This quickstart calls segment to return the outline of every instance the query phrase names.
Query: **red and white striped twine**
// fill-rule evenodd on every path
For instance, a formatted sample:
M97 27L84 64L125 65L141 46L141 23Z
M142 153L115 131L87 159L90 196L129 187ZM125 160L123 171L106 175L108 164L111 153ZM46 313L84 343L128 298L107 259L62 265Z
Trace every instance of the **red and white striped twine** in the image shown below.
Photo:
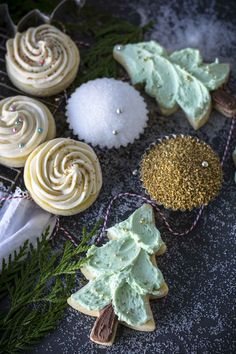
M13 196L1 197L0 199L0 203L2 202L11 200L16 199L24 199L29 200L33 199L29 196L31 195L23 195L21 196Z
M60 217L56 216L56 221L53 234L52 233L53 237L52 235L53 238L58 232L60 230L63 232L64 236L72 242L75 247L78 246L78 245L75 239L66 229L61 226L60 227L59 218ZM0 203L6 201L8 201L16 199L33 200L30 196L31 195L20 195L18 196L13 196L1 197L0 199Z
M78 244L75 239L66 229L61 226L59 226L59 230L61 230L64 234L64 236L70 240L75 247L79 246L78 245Z
M98 238L97 237L97 242L101 241L106 230L110 212L112 206L116 199L123 197L133 197L141 200L149 204L155 209L162 219L170 233L176 236L183 236L188 234L194 229L198 222L204 208L204 206L200 207L200 208L196 217L193 223L190 228L182 232L180 232L174 231L164 214L154 201L153 201L142 195L126 192L128 193L120 193L113 197L109 204L105 214L103 226L100 234Z
M200 207L196 216L190 228L182 232L175 231L171 226L168 221L164 214L158 206L156 202L144 196L134 193L127 192L123 193L120 193L114 196L109 203L108 207L105 213L103 226L102 227L101 232L97 238L95 242L98 243L101 241L105 233L107 226L110 213L114 202L118 199L122 197L133 197L141 200L151 205L159 214L170 233L175 236L183 236L189 234L196 226L203 212L204 206ZM221 163L222 167L223 166L227 156L235 124L236 117L233 117L227 139ZM54 232L54 235L56 235L60 229L66 238L67 238L72 242L74 246L78 245L75 238L63 227L59 223L59 217L57 216ZM31 200L32 198L28 195L21 195L17 196L9 196L0 198L0 203L9 200L18 199L22 199Z
M151 205L158 213L162 219L170 233L175 236L184 236L189 234L196 226L201 216L204 209L204 205L200 207L196 216L191 226L187 229L181 232L176 231L172 228L164 214L160 209L155 201L153 201L144 196L135 193L131 193L127 192L128 193L120 193L113 197L110 202L107 209L105 214L103 226L100 234L97 239L97 243L101 241L106 230L111 209L111 208L113 204L118 198L125 197L133 197L142 200L147 203ZM223 166L225 162L229 149L230 143L232 136L235 124L236 117L233 117L231 123L226 143L224 150L223 156L221 160L221 166Z

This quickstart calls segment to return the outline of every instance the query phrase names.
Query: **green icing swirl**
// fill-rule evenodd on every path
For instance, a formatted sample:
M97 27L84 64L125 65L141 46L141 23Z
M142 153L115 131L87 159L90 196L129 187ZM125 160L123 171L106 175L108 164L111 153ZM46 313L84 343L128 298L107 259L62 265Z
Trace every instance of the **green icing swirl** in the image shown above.
M109 270L109 272L116 272L121 271L126 268L133 264L140 252L140 248L135 242L132 238L124 237L118 240L107 242L104 246L100 247L92 246L87 255L91 257L87 263L86 267L89 272L95 276L97 276Z
M103 275L87 283L85 286L75 293L70 296L82 306L90 310L96 310L104 308L110 302L111 298L111 296L110 287L109 287L104 286L104 284L109 283L111 276L108 274L103 274Z
M139 246L145 250L150 254L156 253L164 244L161 238L160 231L156 228L153 213L152 207L144 203L144 206L138 209L126 220L112 227L107 230L109 237L117 239L128 236L132 238Z
M160 270L151 263L150 258L144 250L141 250L130 272L128 281L131 287L139 293L143 295L149 294L156 295L160 295L160 289L163 283L164 283L164 279L162 274ZM147 271L148 268L148 273Z
M191 125L196 129L200 128L207 120L211 109L211 97L209 91L214 90L221 86L227 81L229 74L229 65L224 63L220 64L216 58L214 63L208 64L204 64L199 50L191 48L188 48L168 54L166 50L154 41L135 44L130 44L122 46L115 46L113 52L114 58L124 66L128 73L133 84L144 84L146 92L157 101L163 114L169 115L176 111L179 106L186 115Z
M141 294L130 286L130 284L126 281L126 277L122 274L118 274L114 280L112 286L111 285L112 291L112 302L115 313L118 315L119 320L125 322L130 325L133 326L141 325L147 322L150 318L149 307L148 302L144 295Z

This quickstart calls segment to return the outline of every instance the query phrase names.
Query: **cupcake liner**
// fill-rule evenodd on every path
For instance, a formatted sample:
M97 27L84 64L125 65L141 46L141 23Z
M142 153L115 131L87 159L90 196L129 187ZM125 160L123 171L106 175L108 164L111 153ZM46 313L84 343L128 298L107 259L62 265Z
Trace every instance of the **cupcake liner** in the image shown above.
M209 198L209 200L205 203L194 205L191 207L186 207L176 208L170 205L165 204L165 203L155 199L149 192L145 186L144 187L144 182L142 178L142 163L146 155L152 148L158 144L161 144L168 140L175 139L179 137L184 138L189 137L194 139L195 141L211 148L213 153L215 153L217 158L218 156L211 147L211 146L198 138L190 135L178 134L171 134L158 139L157 138L156 142L152 142L146 149L144 153L143 153L139 163L139 178L142 184L142 187L146 195L154 202L158 205L163 207L168 210L175 211L190 211L194 209L199 208L202 206L205 206L209 204L209 202L216 198L220 191L222 187L222 183L223 177L222 178L220 187L213 197ZM220 159L219 162L219 167L221 167L220 163Z
M147 106L144 99L139 92L133 88L130 84L119 80L102 78L104 79L91 80L77 88L71 95L67 101L66 110L66 119L68 124L74 135L78 136L79 139L94 146L98 146L101 148L120 148L121 146L125 147L129 144L131 144L142 135L149 119ZM104 102L101 103L101 107L99 107L99 99L96 103L96 98L99 97L100 93L96 96L96 86L100 84L98 83L102 81L109 85L115 85L114 90L108 98L108 102L111 106L111 114L106 106L107 111L103 115ZM81 105L80 110L87 114L75 117L76 112L71 112L76 110L76 96L82 95L83 102L86 94L82 91L86 89L92 93L90 98L88 96L88 108ZM115 93L119 90L120 86L122 94L119 98L115 109L114 107L114 97L116 97ZM127 95L124 95L124 91L130 93L131 99L137 102L137 105L128 104ZM91 110L98 110L98 116L89 115L88 113L92 104L96 105ZM103 116L99 123L98 117ZM77 119L81 121L79 126ZM104 93L108 95L108 90ZM140 110L136 107L139 106Z

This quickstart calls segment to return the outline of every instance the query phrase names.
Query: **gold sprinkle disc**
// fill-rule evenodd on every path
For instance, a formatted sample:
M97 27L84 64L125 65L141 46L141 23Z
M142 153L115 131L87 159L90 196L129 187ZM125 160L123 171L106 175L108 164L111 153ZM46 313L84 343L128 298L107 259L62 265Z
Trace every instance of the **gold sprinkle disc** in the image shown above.
M141 162L141 178L144 187L151 197L159 203L173 210L189 210L202 205L207 205L219 192L222 186L223 176L222 170L219 158L209 145L191 136L178 136L167 138L153 146L145 153Z

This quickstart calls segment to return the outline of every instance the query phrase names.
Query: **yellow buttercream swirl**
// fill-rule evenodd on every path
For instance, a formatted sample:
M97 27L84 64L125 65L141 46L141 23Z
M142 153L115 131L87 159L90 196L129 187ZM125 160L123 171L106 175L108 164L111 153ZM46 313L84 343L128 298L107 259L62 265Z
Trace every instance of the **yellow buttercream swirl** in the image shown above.
M23 85L29 85L39 89L46 89L55 87L72 75L77 71L79 63L79 52L74 42L65 34L55 27L50 25L45 24L35 28L29 28L25 33L16 33L15 37L7 41L7 53L6 57L7 69L10 74L10 78L13 77L13 82L17 85L14 81L14 78Z
M26 163L24 177L26 186L35 201L44 209L55 214L62 215L73 215L86 209L94 202L98 195L102 185L102 177L100 165L97 156L90 146L82 142L70 139L62 138L58 138L47 142L38 147L29 157Z
M23 166L29 154L39 145L46 140L54 138L56 132L55 129L55 123L52 115L46 106L37 100L24 96L17 96L13 97L9 97L0 101L0 162L7 165L17 167Z

